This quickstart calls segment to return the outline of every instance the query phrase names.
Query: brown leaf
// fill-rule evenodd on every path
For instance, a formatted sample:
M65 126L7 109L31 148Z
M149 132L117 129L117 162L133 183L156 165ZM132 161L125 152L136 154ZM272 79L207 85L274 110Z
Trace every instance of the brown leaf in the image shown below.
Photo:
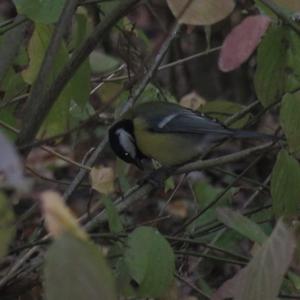
M114 190L114 172L112 168L100 166L101 167L93 167L91 171L90 172L90 177L93 190L94 189L100 193L107 195L108 194L112 193Z
M189 108L195 110L199 109L199 108L204 106L206 104L206 100L200 96L197 92L194 91L188 94L187 94L181 98L180 103L181 106Z

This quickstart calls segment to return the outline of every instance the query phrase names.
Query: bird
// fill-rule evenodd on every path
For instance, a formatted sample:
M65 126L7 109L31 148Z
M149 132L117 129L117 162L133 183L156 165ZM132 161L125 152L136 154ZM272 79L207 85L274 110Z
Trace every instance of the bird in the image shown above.
M135 105L110 127L108 134L110 144L112 149L119 158L128 163L133 164L140 169L144 169L145 161L153 159L158 162L164 167L172 167L179 166L192 161L199 157L209 146L226 138L241 139L258 139L265 138L274 140L274 136L258 132L229 128L220 122L205 115L198 111L189 109L174 103L159 101L152 101Z

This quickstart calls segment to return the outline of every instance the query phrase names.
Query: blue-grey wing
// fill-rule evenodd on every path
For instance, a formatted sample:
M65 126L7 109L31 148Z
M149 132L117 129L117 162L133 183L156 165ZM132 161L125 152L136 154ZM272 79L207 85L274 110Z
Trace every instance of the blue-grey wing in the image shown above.
M220 123L205 116L198 112L175 105L169 103L155 102L150 103L142 104L143 116L146 120L150 130L157 132L202 134L213 134L220 135L220 137L229 136L233 134L234 130L226 128Z

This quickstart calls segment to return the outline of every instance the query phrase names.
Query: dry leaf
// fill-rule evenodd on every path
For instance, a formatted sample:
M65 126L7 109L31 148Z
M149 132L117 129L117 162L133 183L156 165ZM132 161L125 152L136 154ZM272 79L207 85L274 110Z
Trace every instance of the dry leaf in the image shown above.
M211 25L220 21L228 16L232 11L234 9L235 3L233 0L192 0L167 0L168 6L176 18L180 17L178 21L185 24L196 25Z
M114 173L113 168L100 166L101 167L93 167L91 171L90 172L90 177L93 190L94 189L100 193L107 195L113 192L114 190Z
M176 217L181 218L183 219L187 217L188 213L188 203L184 200L175 200L177 201L172 201L166 208L166 210L168 213L169 214Z
M85 240L88 238L86 233L80 227L76 219L69 208L65 205L62 197L57 193L53 191L46 191L41 194L43 213L45 220L46 227L49 233L57 239L59 237L65 233L69 233L81 239Z
M180 105L184 107L189 108L193 110L197 110L201 107L202 107L206 104L206 100L199 95L194 91L182 97L180 101Z

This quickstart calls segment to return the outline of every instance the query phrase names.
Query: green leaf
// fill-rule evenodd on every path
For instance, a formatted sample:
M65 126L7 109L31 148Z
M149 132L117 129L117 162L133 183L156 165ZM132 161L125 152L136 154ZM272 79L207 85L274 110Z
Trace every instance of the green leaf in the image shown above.
M73 32L71 36L71 40L69 44L69 47L74 48L78 48L82 43L87 36L88 26L88 16L85 10L83 9L78 9L75 15L75 23L73 27L72 28Z
M9 245L11 241L14 237L15 235L14 216L12 208L10 205L9 201L5 195L5 194L0 192L0 258L4 256L7 252Z
M53 27L49 25L35 24L35 28L33 33L29 42L28 51L29 59L30 61L28 67L22 73L24 79L27 83L32 84L35 80L37 76L45 54L49 44L53 31ZM49 84L55 77L64 64L68 61L68 53L65 47L62 45L56 55L55 62L50 71L49 79Z
M269 28L258 49L257 60L257 67L254 80L256 92L259 99L264 106L268 106L273 103L279 100L283 94L285 89L285 73L286 55L287 47L285 42L284 44L285 37L287 33L285 27L274 26Z
M114 204L111 199L111 198L103 196L101 200L103 201L108 218L109 226L111 232L116 233L123 231L123 226L120 217L116 208Z
M267 237L266 235L259 225L258 225L248 218L242 215L238 212L232 210L228 208L217 208L217 211L218 219L226 225L252 241L262 244L266 239Z
M286 64L286 77L285 81L286 81L285 85L286 87L285 91L290 92L288 91L293 91L299 88L300 86L300 37L298 33L294 32L294 30L288 30L287 34L288 42L288 46L286 52L287 61Z
M14 3L17 9L18 13L26 16L33 21L46 24L53 23L57 21L61 13L64 6L65 0L13 0Z
M207 206L211 204L222 191L221 188L214 187L209 184L205 182L200 182L193 185L193 190L196 198L199 205L199 209L202 209ZM191 224L190 228L193 229L217 219L216 211L215 210L217 206L222 205L222 206L226 205L230 205L231 197L235 190L236 189L231 189L224 195L219 200L219 201L204 213Z
M116 0L112 1L104 1L98 4L98 5L105 16L106 15L110 13L116 8L119 6L122 1L123 0Z
M263 300L267 299L276 300L286 272L292 260L295 247L295 242L293 236L283 222L279 221L270 237L260 249L247 266L240 271L231 279L225 282L216 292L211 299L214 300L227 299L232 298L236 300Z
M45 119L43 124L40 129L40 135L44 137L47 136L54 136L59 134L65 131L69 127L70 112L69 112L72 95L71 89L64 89L58 98Z
M27 88L27 84L24 81L21 75L21 73L17 73L12 69L14 68L10 68L6 73L6 74L1 83L1 91L5 93L3 97L1 98L0 102L2 103L6 103L10 102L13 98L20 95L25 92Z
M114 70L116 68L120 65L120 61L116 58L112 56L99 51L100 50L95 50L90 54L89 59L92 71L95 73L103 73Z
M125 260L131 277L138 286L137 293L140 297L158 297L168 290L173 280L173 275L175 268L175 259L173 251L169 244L159 232L149 227L141 227L136 229L133 233L131 233L128 239L128 247L125 252Z
M69 83L67 87L71 89L73 99L83 110L87 104L89 99L89 95L91 87L90 82L91 70L88 58L81 65L78 69ZM88 29L87 22L88 24L88 20L86 15L82 13L77 13L76 16L75 31L72 37L74 36L74 40L73 43L75 48L79 47L84 39L86 38Z
M273 207L274 213L278 216L290 216L299 214L300 210L300 201L299 203L300 195L299 183L300 181L300 166L298 162L284 150L281 150L278 155L275 165L272 172L271 185L271 193L273 201Z
M297 92L293 94L286 94L283 98L280 113L280 122L287 138L288 145L291 152L295 152L300 150L300 117L299 119L300 113L300 92Z
M6 124L7 124L13 127L16 127L16 120L17 122L15 115L15 106L10 105L10 106L0 109L0 120ZM8 129L2 128L3 132L5 132L6 136L8 136L11 140L15 140L17 137L16 133L13 132Z
M258 98L264 106L268 106L277 101L287 92L294 91L300 87L300 38L298 34L286 27L278 27L273 26L268 31L258 49L257 64L257 68L255 76L255 87Z
M82 109L83 110L86 106L88 104L90 89L90 77L91 73L90 66L88 60L85 60L81 65L76 72L68 84L66 88L67 89L69 89L69 92L72 98Z
M173 190L176 186L176 185L175 181L173 177L170 177L166 179L164 183L164 193L166 193L171 190Z
M244 107L243 105L236 103L228 101L222 100L216 100L214 101L210 101L205 104L205 105L200 107L200 111L208 115L213 118L215 118L220 121L223 122L229 117L234 114L240 112ZM247 124L251 115L252 114L248 113L240 119L234 122L230 127L235 128L240 128Z
M80 240L70 235L66 234L54 241L47 252L44 271L45 285L45 294L47 300L64 300L68 299L77 300L113 300L117 299L115 291L113 276L105 261L100 249L90 242L86 241Z

